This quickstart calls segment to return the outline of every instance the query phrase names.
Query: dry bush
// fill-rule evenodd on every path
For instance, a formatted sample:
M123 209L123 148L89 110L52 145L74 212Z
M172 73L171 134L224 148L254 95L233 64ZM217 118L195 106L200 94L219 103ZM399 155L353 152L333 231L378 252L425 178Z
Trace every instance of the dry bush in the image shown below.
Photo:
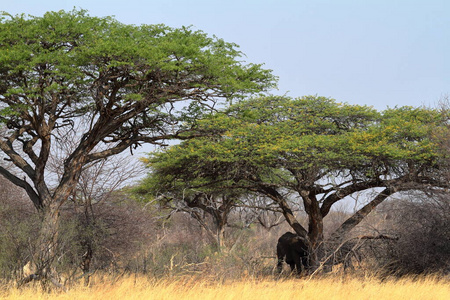
M33 244L37 231L39 222L34 208L23 192L1 176L0 177L0 269L0 276L5 279L13 277L21 276L21 266L25 265L30 258L32 251L31 245Z
M62 219L60 231L59 251L60 257L60 268L61 272L72 274L71 276L78 276L80 268L86 273L91 274L99 270L110 273L120 273L124 271L143 271L140 264L135 263L141 258L143 250L154 240L152 236L155 231L155 221L151 214L139 204L127 198L126 194L116 193L107 200L91 205L87 213L85 205L76 206L73 202L66 206L62 214Z
M39 220L35 209L25 194L18 188L1 176L0 177L0 269L0 277L4 279L16 278L21 276L22 271L21 267L29 261L32 253L32 246L37 235L37 231L39 227Z
M216 244L211 241L203 228L188 213L174 213L154 234L158 237L147 249L146 269L148 273L158 277L164 276L199 275L215 278L240 278L245 274L253 276L267 275L272 274L276 264L275 253L276 242L282 230L275 226L269 230L255 223L248 226L231 226L227 228L225 235L226 239L224 248L218 249ZM238 224L238 215L231 217L234 225Z
M392 273L397 275L414 274L441 273L450 273L450 195L446 194L427 196L423 194L421 195L416 195L411 199L398 200L388 203L382 208L385 212L387 218L386 229L398 237L398 241L380 241L376 244L372 245L372 254L376 263L374 267L381 268L384 273Z
M58 247L58 271L68 279L73 279L80 276L80 268L85 262L86 254L91 251L89 266L84 272L92 273L98 270L119 273L125 270L144 271L145 264L136 263L143 255L149 244L155 241L154 235L157 225L154 215L146 210L138 203L129 199L123 194L117 193L110 196L107 200L90 205L88 212L83 204L67 203L61 213L61 218ZM38 235L40 224L39 214L32 205L30 200L17 188L0 176L0 277L6 280L23 278L22 267L32 260L35 244L35 240Z

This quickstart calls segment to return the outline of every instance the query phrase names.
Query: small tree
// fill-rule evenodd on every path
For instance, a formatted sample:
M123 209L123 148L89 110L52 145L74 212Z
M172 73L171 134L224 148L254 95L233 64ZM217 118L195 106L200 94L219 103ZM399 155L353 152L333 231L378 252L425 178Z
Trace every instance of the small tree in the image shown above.
M84 11L70 11L48 12L43 17L3 15L0 20L0 121L9 129L0 140L0 149L16 168L13 172L0 166L0 174L18 186L24 189L35 206L41 213L43 222L39 237L39 250L34 258L38 265L38 275L48 277L54 260L58 230L59 214L62 205L70 198L85 167L98 161L136 147L143 143L160 144L171 138L186 138L196 119L224 99L231 99L273 87L274 77L259 65L245 64L239 61L242 55L235 45L186 27L175 29L162 25L124 25L110 17L103 18L91 17ZM51 154L59 150L60 129L71 127L82 120L89 126L80 136L76 148L64 158L62 176L56 180L47 168Z
M183 212L187 213L197 221L207 233L208 237L213 243L219 251L225 246L225 229L228 224L229 215L235 207L239 204L241 194L237 191L228 190L220 191L209 186L201 189L201 183L193 177L191 181L179 181L168 179L169 174L160 174L158 169L153 168L151 175L147 176L133 191L142 196L146 202L151 201L157 202L161 208L169 209L170 213ZM205 216L209 216L212 220L212 227ZM145 163L151 165L152 159L148 160L144 159Z
M335 250L345 240L345 236L377 206L396 192L434 187L448 187L448 181L442 179L442 171L439 166L443 157L432 137L434 132L446 128L448 115L432 109L407 107L388 109L380 113L369 107L337 103L332 99L311 96L295 99L284 97L263 97L241 102L201 123L201 128L212 135L184 142L156 155L152 160L152 166L160 176L169 182L197 182L203 187L207 186L217 189L243 189L269 198L278 205L286 220L298 235L306 237L310 244L311 264L316 267L321 259L327 257L326 252ZM377 192L374 197L339 226L327 239L327 246L323 247L325 241L323 221L334 205L350 194L370 190ZM294 198L302 203L308 218L308 227L304 228L296 218L288 201Z

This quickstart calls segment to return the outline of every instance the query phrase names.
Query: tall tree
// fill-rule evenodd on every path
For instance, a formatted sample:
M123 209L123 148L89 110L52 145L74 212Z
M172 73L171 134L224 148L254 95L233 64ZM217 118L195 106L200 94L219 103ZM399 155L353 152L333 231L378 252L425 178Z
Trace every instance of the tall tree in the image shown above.
M274 77L259 65L242 63L242 54L235 45L187 27L175 29L162 25L125 25L110 17L101 18L89 16L86 11L50 12L41 17L4 14L0 20L0 121L8 129L0 140L0 149L16 168L14 172L0 167L0 174L18 186L24 189L37 209L42 212L43 222L40 237L41 250L36 256L40 276L47 277L54 258L54 250L58 227L59 210L73 192L84 167L145 143L160 144L169 138L189 138L181 134L189 131L195 124L195 119L224 99L231 99L274 87ZM85 131L80 133L76 148L64 159L64 167L61 177L56 180L48 171L47 166L54 151L58 151L59 140L66 129L81 121L88 123Z
M370 201L344 222L327 240L329 245L342 243L344 236L385 199L397 192L434 187L448 187L448 181L442 180L440 164L443 156L433 135L447 127L448 115L433 109L405 107L389 109L379 112L367 106L342 104L328 98L309 96L295 99L284 97L264 97L247 100L232 106L224 112L218 113L203 121L200 127L211 135L192 140L186 141L163 152L154 154L149 161L153 172L148 176L157 176L168 182L189 182L191 189L211 187L221 190L225 188L244 189L268 197L280 207L286 220L295 232L309 241L312 262L315 266L325 256L323 221L333 206L347 196L366 190L375 190L376 194ZM301 201L308 216L308 227L304 228L298 221L293 213L288 200L293 197Z

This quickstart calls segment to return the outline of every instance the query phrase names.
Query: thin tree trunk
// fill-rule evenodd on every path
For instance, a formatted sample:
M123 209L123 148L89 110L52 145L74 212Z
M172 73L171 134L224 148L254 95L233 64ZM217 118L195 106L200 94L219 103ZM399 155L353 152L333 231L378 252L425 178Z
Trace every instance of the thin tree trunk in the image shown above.
M81 268L83 272L84 282L85 286L88 286L90 282L90 268L93 256L93 250L90 241L87 241L85 246L86 250L82 257Z
M225 247L225 226L219 226L217 229L217 243L219 251L220 253Z

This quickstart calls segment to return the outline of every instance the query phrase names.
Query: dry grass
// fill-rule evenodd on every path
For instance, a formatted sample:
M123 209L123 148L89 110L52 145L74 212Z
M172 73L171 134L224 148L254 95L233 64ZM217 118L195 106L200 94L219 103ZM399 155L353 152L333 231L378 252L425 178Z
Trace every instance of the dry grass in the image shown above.
M373 278L360 279L354 278L319 278L310 280L304 279L285 279L281 280L267 279L256 280L252 279L244 279L240 281L221 282L196 278L166 279L149 279L142 277L137 278L130 276L115 281L97 278L91 287L75 286L64 292L43 293L39 288L30 286L22 289L6 288L0 289L0 299L71 299L99 299L103 300L116 299L124 300L129 299L163 299L167 300L198 299L259 299L311 299L318 300L343 299L347 300L356 299L422 299L445 300L450 299L450 292L449 281L432 277L427 277L415 279L386 280L382 282Z

